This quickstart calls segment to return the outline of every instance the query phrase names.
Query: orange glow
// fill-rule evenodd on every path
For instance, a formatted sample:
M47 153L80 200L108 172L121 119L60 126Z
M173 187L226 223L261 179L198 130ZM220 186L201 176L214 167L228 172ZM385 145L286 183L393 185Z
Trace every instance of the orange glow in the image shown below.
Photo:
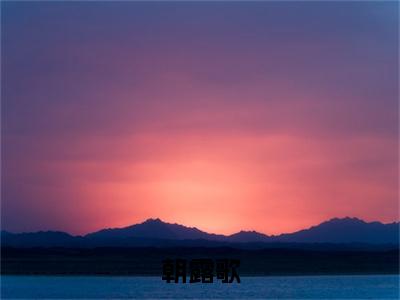
M83 233L105 227L120 227L140 222L151 217L158 217L166 221L193 226L209 232L230 234L240 230L255 230L269 234L295 231L335 216L358 216L368 220L374 220L374 210L381 209L380 197L396 199L396 191L392 188L393 184L378 174L360 172L349 167L347 162L367 156L375 151L382 153L394 146L387 139L378 141L365 138L353 138L346 140L322 140L306 142L301 138L292 136L249 136L241 135L222 137L216 136L200 142L197 135L183 137L179 135L173 137L169 135L143 139L137 136L127 140L113 141L114 145L121 143L126 145L138 143L147 145L153 152L144 151L145 155L151 155L152 159L144 158L137 162L133 156L118 159L119 147L102 149L114 153L115 161L70 162L50 164L47 169L57 173L62 170L75 180L69 183L79 187L80 197L86 200L78 205L81 218L68 226L70 231ZM387 210L384 222L396 218L396 211ZM91 140L94 149L97 143L105 145L102 140ZM394 167L384 172L397 172ZM347 205L349 197L354 205Z

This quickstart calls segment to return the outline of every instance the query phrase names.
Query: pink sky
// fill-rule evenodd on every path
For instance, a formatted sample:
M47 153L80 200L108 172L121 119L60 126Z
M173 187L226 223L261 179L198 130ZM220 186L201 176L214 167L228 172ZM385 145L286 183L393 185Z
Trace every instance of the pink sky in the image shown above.
M368 221L398 222L398 74L397 70L398 40L396 3L268 3L152 3L64 3L56 5L44 3L8 3L4 5L4 22L2 136L3 153L2 180L2 220L4 229L14 231L61 230L81 234L107 227L122 227L158 217L165 221L193 226L209 232L230 234L240 230L255 230L269 234L296 231L334 217L358 217Z

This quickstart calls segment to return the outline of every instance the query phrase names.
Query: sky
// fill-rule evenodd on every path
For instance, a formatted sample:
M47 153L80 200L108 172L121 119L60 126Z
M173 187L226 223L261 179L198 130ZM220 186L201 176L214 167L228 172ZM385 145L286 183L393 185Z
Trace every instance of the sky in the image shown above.
M1 132L2 144L1 213L2 229L12 231L62 230L75 234L83 234L104 228L128 226L152 218L196 227L209 232L228 234L241 230L255 230L268 234L291 232L311 226L334 217L356 217L369 221L393 222L399 220L398 193L398 2L390 2L57 2L2 2L2 34L1 38L2 88Z

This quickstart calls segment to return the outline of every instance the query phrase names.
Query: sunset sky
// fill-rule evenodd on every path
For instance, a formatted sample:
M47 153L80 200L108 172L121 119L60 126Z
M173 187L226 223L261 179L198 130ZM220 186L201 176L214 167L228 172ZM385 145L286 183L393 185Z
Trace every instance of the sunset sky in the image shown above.
M165 221L197 227L208 232L230 234L242 229L274 234L302 229L333 217L349 216L385 222L398 221L398 3L394 2L175 2L64 2L39 2L2 2L2 229L13 231L62 230L79 235L106 227L122 227L158 217Z

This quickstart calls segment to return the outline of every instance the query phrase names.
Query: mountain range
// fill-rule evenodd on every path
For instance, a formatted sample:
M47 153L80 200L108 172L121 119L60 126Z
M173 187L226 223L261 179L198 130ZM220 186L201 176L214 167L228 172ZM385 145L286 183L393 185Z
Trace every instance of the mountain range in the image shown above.
M44 231L25 233L12 233L5 231L1 231L1 243L3 247L115 247L127 247L150 246L164 247L173 246L212 246L246 247L255 248L288 245L333 244L331 245L346 244L391 245L399 246L399 222L385 224L378 222L368 222L355 218L345 218L334 218L315 226L292 233L269 236L255 231L243 231L230 235L213 234L202 231L194 227L188 227L177 224L166 223L159 219L148 219L142 223L122 228L111 228L98 231L81 236L74 236L64 232L54 231Z

